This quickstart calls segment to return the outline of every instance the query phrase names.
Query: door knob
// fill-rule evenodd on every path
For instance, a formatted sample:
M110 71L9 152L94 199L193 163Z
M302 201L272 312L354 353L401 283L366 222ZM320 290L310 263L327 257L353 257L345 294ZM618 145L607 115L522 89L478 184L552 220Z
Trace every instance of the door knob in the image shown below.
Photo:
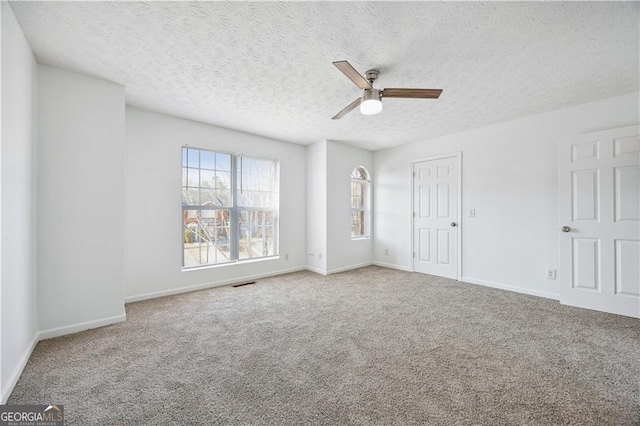
M455 222L451 222L450 226L452 227L456 227L457 225L457 223Z
M571 231L571 228L568 226L563 226L561 229L561 231L566 233Z

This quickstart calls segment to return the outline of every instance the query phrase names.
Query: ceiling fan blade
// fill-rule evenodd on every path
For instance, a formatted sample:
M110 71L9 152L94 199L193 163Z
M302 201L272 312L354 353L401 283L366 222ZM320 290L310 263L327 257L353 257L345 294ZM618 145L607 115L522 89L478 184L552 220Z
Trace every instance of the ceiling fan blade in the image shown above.
M371 89L372 87L370 83L347 61L337 61L332 63L361 89Z
M360 105L361 99L362 98L357 98L351 103L332 118L332 120L340 119L341 118L350 112L358 106Z
M418 98L437 99L443 91L440 89L415 89L393 88L385 88L382 92L382 97L399 98Z

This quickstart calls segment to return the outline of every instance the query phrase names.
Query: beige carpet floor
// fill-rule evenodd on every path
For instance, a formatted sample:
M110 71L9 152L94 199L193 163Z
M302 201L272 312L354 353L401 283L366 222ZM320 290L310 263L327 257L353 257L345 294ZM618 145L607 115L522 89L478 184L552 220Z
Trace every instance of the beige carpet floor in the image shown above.
M555 301L428 276L372 267L324 277L307 271L259 280L256 284L234 288L229 286L129 304L126 322L39 343L7 403L63 403L69 425L355 424L362 425L414 424L453 425L640 425L640 320L564 306Z

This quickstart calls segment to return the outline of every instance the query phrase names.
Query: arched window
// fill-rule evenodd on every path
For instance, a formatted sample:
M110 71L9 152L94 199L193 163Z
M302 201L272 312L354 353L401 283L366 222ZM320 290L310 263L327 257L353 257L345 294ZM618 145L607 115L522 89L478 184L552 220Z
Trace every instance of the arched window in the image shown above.
M363 166L358 166L353 171L351 175L351 238L353 239L370 237L370 221L371 216L370 212L371 206L371 185L368 171Z

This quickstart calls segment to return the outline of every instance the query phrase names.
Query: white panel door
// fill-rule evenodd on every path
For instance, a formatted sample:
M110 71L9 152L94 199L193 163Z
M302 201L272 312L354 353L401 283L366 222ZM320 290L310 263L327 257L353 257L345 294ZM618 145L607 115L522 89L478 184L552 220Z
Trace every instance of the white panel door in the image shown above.
M560 238L560 301L564 304L640 318L640 126L631 126L572 137L559 142L559 216Z
M413 206L414 210L413 239L414 244L413 257L413 271L450 278L458 279L458 236L459 228L458 224L459 176L460 159L458 155L450 157L414 163L413 176Z

